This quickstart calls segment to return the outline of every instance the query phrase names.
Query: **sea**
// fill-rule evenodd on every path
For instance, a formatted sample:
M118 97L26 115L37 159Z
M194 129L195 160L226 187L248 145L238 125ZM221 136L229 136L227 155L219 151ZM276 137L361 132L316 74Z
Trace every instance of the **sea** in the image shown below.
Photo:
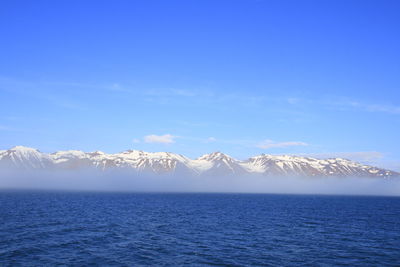
M0 191L0 266L215 266L400 266L400 197L394 197L303 195L190 193L128 193L16 191Z

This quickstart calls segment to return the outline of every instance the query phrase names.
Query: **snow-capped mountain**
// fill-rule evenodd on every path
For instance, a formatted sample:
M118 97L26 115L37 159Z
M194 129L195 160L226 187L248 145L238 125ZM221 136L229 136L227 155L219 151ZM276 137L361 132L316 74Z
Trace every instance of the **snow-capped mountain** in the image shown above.
M255 174L269 176L309 176L313 177L330 176L353 177L389 177L400 176L400 174L392 171L366 165L345 159L340 158L320 159L306 157L283 155L259 155L244 161L240 161L220 152L216 152L204 155L194 160L178 154L166 152L147 152L136 150L128 150L120 153L110 154L98 151L92 152L86 152L74 150L56 152L51 154L43 153L36 149L21 146L17 146L7 150L0 151L0 169L48 170L74 170L91 169L103 171L116 170L132 171L136 173L152 173L161 174L176 173L188 175L246 175Z
M54 165L52 159L49 155L42 153L36 149L21 146L17 146L8 150L0 151L0 164L1 168L9 168L28 169L26 170L33 169L41 169L50 168Z
M55 164L63 168L68 168L73 169L85 167L89 168L94 168L102 170L115 169L122 169L158 173L174 172L178 170L187 171L192 169L188 167L190 159L187 158L181 155L165 152L160 152L152 153L135 150L128 150L123 152L115 154L108 154L98 151L87 153L80 151L62 151L54 153L50 155L53 159Z
M280 156L262 154L251 158L245 163L256 172L272 175L301 176L337 176L378 177L389 177L398 175L397 173L387 170L361 164L356 162L341 158L319 159L304 157L284 155Z
M199 165L206 165L209 167L203 169L203 173L206 174L217 175L236 174L241 175L239 174L244 174L248 171L242 166L241 162L227 155L220 152L215 152L213 153L204 155L199 158L195 161L199 163Z

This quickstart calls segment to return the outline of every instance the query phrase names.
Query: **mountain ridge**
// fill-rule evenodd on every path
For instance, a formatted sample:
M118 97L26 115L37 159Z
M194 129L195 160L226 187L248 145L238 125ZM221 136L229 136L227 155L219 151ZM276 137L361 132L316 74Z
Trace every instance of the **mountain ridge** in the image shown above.
M7 150L0 150L0 169L47 170L69 170L92 169L103 171L118 170L160 174L177 173L197 175L249 175L254 174L268 176L289 176L326 177L330 176L351 177L374 177L387 178L400 176L397 172L363 164L343 158L335 158L319 159L310 157L287 155L279 155L261 154L245 160L238 160L219 151L203 155L194 160L183 155L170 152L147 152L139 150L128 150L112 154L108 154L101 151L87 152L76 150L59 151L52 153L42 153L38 149L21 146L16 146Z

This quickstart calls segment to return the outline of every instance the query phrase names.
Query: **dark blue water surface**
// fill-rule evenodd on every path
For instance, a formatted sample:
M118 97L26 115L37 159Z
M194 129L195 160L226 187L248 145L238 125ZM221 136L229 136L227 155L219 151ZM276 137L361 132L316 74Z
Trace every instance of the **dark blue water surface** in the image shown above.
M214 265L328 266L337 265L363 266L400 266L400 198L382 197L317 196L238 194L191 194L83 193L39 192L4 192L0 193L0 266L43 266L50 265L97 266L107 266Z

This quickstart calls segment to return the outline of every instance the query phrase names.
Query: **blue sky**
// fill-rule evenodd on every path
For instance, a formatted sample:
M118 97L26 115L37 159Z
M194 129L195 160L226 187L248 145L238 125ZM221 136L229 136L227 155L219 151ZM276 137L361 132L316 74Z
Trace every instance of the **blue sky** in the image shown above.
M399 132L400 116L400 1L394 1L193 1L3 1L0 10L0 100L0 150L17 145L31 146L47 152L65 149L96 150L116 152L128 149L177 152L193 157L218 150L239 158L245 158L259 153L341 156L400 170Z

